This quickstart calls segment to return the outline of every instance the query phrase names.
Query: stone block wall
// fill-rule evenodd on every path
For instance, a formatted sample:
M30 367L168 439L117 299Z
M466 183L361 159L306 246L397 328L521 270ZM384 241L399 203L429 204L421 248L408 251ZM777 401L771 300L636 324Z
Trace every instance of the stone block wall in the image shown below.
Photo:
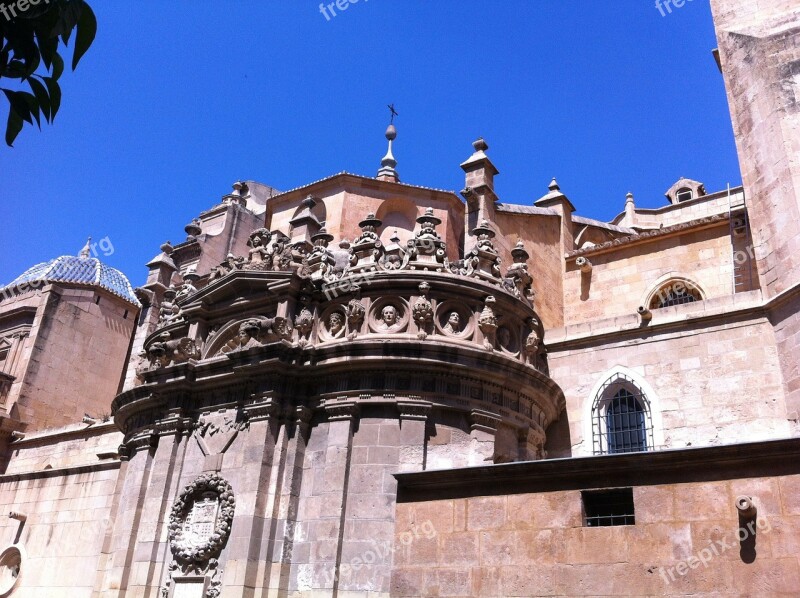
M30 352L23 355L28 361L16 406L19 419L26 423L28 431L51 429L81 421L85 413L95 417L110 415L110 400L119 389L138 309L107 292L91 289L70 289L50 284L41 293L41 303L30 334Z
M91 424L78 424L37 434L27 434L24 439L15 441L10 445L11 460L5 473L16 474L40 472L46 469L58 469L97 464L103 461L117 458L117 450L123 439L122 435L112 422Z
M733 294L733 254L727 221L716 227L620 247L610 251L586 256L592 264L592 272L582 272L573 259L569 260L564 280L564 320L566 325L575 324L615 316L635 314L649 293L669 276L687 276L699 286L708 299Z
M652 407L656 442L668 448L734 443L789 436L783 379L772 326L766 316L736 316L732 298L729 306L717 311L729 320L702 321L704 307L710 308L712 301L673 307L671 320L665 314L663 327L655 317L650 329L642 329L635 315L626 323L617 318L593 323L594 330L581 337L581 325L552 332L549 357L551 375L565 392L573 456L593 454L590 419L595 389L616 370L630 373L649 387L647 394ZM666 326L670 320L676 327Z
M634 487L635 525L604 527L584 527L581 490L573 490L423 501L398 504L395 535L396 551L391 590L392 596L416 597L613 596L698 596L743 595L765 597L795 595L800 584L800 500L800 475L641 486ZM741 522L733 501L741 494L752 496L759 510L751 527L755 530L755 560L738 540L749 533L747 524ZM414 531L425 522L430 533L415 535Z
M0 476L0 505L3 515L0 519L0 551L16 542L23 555L18 584L13 594L14 598L89 598L93 596L96 575L105 536L113 525L112 507L119 463L113 463L108 466L79 468L56 469L28 474ZM28 518L22 523L7 516L12 510L21 513Z
M800 38L796 29L800 14L800 6L793 0L765 0L757 2L743 2L739 0L712 0L711 5L719 47L719 52L755 243L762 287L772 296L800 282L800 259L798 251L800 236L800 141L797 134L800 124L800 81L797 74L800 61Z

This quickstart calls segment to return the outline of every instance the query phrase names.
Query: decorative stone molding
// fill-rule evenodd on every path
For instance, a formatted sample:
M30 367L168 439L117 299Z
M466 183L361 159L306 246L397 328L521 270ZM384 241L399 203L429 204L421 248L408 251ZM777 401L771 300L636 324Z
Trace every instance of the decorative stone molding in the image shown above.
M408 401L399 400L397 403L397 407L400 413L400 419L415 420L426 420L432 412L432 405L430 402L418 400Z
M186 486L174 504L170 514L168 533L170 546L175 559L185 568L203 566L211 559L219 556L229 536L235 509L235 499L233 490L229 482L216 473L204 473Z
M265 420L275 416L278 411L278 404L270 397L254 399L254 402L242 407L242 411L247 421L250 422Z
M336 402L334 401L326 401L323 406L328 416L329 421L335 421L350 420L357 416L359 409L358 404L353 401Z
M188 418L184 418L177 415L171 415L166 418L161 419L155 422L154 427L154 433L159 436L163 436L180 434L185 430L191 430L193 426L193 422Z
M470 413L470 426L472 430L479 430L491 433L496 432L498 425L501 423L502 419L495 414L488 411L473 409Z
M657 229L645 231L632 235L616 239L595 245L575 250L567 253L566 259L575 258L582 255L589 255L602 252L616 247L649 240L653 238L661 238L693 229L700 229L723 223L729 219L729 215L727 212L703 218Z
M125 444L127 448L127 452L131 457L135 453L141 450L148 450L157 446L158 442L158 436L151 430L145 430L129 439Z

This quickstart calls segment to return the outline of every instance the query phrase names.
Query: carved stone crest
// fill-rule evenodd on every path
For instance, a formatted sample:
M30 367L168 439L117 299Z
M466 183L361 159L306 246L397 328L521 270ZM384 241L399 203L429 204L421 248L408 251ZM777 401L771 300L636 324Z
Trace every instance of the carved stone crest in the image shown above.
M202 566L210 560L219 556L229 536L235 509L235 499L231 484L214 472L201 475L186 487L176 501L170 513L169 532L169 541L172 552L177 562L186 569L193 566Z

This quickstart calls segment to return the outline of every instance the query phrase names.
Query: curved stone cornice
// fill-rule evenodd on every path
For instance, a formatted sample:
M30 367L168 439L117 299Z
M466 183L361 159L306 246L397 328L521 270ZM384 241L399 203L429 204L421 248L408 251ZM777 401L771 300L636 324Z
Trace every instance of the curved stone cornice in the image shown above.
M544 430L564 411L564 394L548 375L541 323L527 298L513 284L505 285L502 280L425 269L384 271L376 268L334 280L313 282L299 272L234 270L214 281L182 303L182 319L156 331L143 343L151 362L140 373L143 384L117 396L112 405L115 421L130 441L151 433L156 437L183 429L205 409L234 408L294 422L297 408L307 414L306 421L367 417L372 408L393 406L399 418L437 420L439 412L459 411L480 430L493 430L503 424L544 439Z

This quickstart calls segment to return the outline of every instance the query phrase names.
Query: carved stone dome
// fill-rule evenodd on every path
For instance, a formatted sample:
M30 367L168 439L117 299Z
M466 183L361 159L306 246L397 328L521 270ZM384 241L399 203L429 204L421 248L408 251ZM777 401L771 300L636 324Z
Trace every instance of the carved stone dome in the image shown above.
M66 255L35 265L27 270L3 288L0 292L7 289L37 286L31 283L43 283L58 282L98 286L124 299L130 303L139 306L140 304L127 277L120 271L104 264L97 258L85 256L72 256Z

